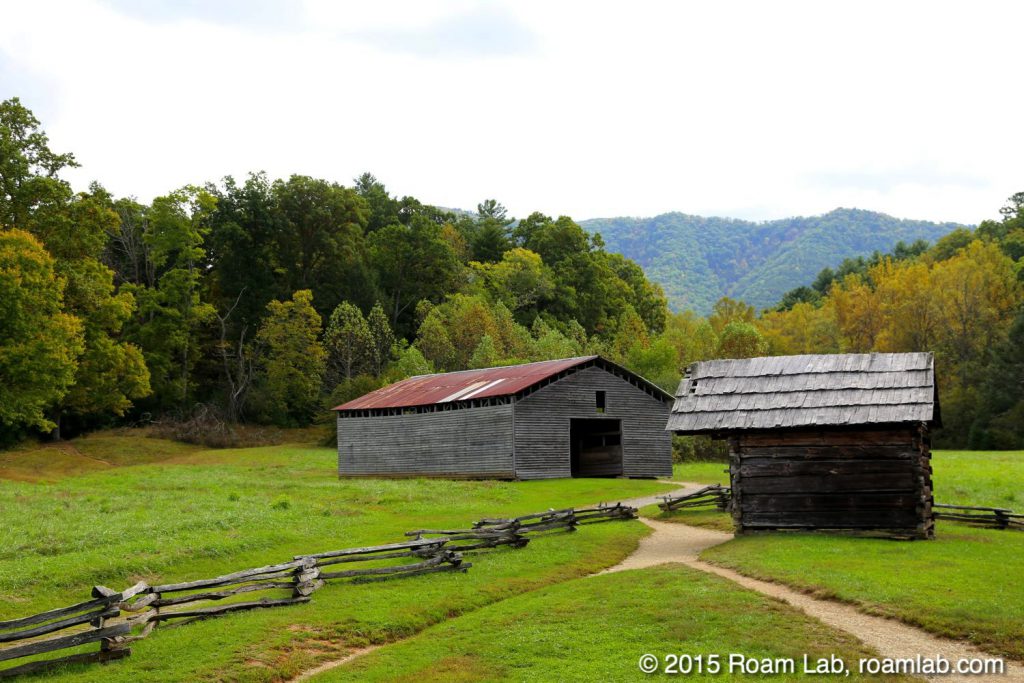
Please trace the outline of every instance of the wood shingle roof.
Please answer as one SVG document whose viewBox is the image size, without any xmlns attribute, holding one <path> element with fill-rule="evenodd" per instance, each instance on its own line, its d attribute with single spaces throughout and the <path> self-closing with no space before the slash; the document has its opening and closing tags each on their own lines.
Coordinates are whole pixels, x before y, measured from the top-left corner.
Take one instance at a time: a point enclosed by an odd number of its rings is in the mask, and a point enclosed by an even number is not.
<svg viewBox="0 0 1024 683">
<path fill-rule="evenodd" d="M 800 427 L 884 424 L 939 421 L 933 358 L 931 353 L 874 353 L 783 356 L 697 362 L 690 366 L 678 389 L 667 429 L 683 433 L 703 433 Z"/>
</svg>

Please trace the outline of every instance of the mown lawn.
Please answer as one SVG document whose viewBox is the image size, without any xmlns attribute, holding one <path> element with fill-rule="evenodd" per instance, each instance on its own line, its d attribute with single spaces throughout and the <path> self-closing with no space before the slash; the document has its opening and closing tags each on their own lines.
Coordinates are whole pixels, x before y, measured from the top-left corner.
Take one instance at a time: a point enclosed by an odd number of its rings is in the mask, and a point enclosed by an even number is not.
<svg viewBox="0 0 1024 683">
<path fill-rule="evenodd" d="M 854 603 L 869 612 L 897 618 L 941 635 L 969 640 L 990 651 L 1024 661 L 1024 561 L 1024 532 L 973 528 L 939 520 L 935 541 L 904 542 L 812 534 L 780 533 L 742 537 L 703 552 L 702 558 L 758 578 L 778 581 L 808 591 Z M 1024 452 L 964 452 L 936 451 L 933 457 L 935 500 L 939 502 L 1020 508 L 1024 495 Z"/>
<path fill-rule="evenodd" d="M 727 669 L 728 654 L 738 652 L 750 658 L 794 658 L 797 672 L 763 676 L 767 680 L 789 680 L 800 677 L 805 653 L 811 662 L 835 654 L 856 672 L 856 660 L 873 654 L 851 636 L 832 629 L 787 606 L 736 586 L 729 581 L 677 565 L 663 566 L 578 579 L 505 600 L 431 628 L 409 640 L 372 652 L 313 678 L 317 681 L 638 681 L 652 678 L 638 670 L 639 657 L 647 652 L 659 656 L 663 669 L 665 654 L 719 655 L 726 664 L 718 675 L 675 674 L 687 680 L 743 680 L 759 678 Z M 848 678 L 841 675 L 814 675 L 815 681 L 866 680 L 855 673 Z M 876 681 L 907 679 L 872 677 Z"/>
<path fill-rule="evenodd" d="M 933 455 L 933 480 L 936 503 L 1009 508 L 1024 513 L 1024 451 L 935 451 Z"/>
<path fill-rule="evenodd" d="M 57 448 L 31 449 L 2 454 L 1 467 L 19 481 L 0 480 L 0 507 L 5 515 L 0 531 L 0 620 L 20 616 L 85 599 L 94 583 L 120 589 L 142 578 L 151 582 L 201 578 L 289 559 L 295 554 L 402 540 L 405 530 L 433 526 L 463 526 L 483 516 L 508 515 L 650 494 L 672 488 L 660 482 L 619 480 L 562 480 L 524 483 L 423 480 L 336 480 L 334 450 L 300 445 L 210 451 L 165 441 L 129 436 L 98 436 Z M 613 564 L 633 550 L 646 529 L 636 521 L 591 525 L 577 533 L 537 539 L 524 549 L 480 552 L 469 558 L 474 565 L 467 574 L 432 575 L 364 585 L 332 585 L 316 593 L 311 604 L 234 615 L 178 628 L 160 628 L 147 640 L 134 644 L 132 657 L 104 667 L 74 667 L 63 674 L 75 680 L 133 681 L 226 680 L 280 680 L 350 647 L 392 641 L 465 611 L 542 586 L 584 575 Z"/>
<path fill-rule="evenodd" d="M 689 461 L 687 462 L 673 464 L 673 480 L 677 481 L 707 484 L 718 484 L 729 485 L 728 463 L 720 462 Z"/>
<path fill-rule="evenodd" d="M 707 508 L 687 509 L 665 512 L 656 506 L 648 506 L 641 509 L 641 515 L 658 521 L 685 524 L 693 526 L 708 528 L 730 534 L 734 532 L 734 526 L 731 514 L 719 510 L 715 508 Z"/>
</svg>

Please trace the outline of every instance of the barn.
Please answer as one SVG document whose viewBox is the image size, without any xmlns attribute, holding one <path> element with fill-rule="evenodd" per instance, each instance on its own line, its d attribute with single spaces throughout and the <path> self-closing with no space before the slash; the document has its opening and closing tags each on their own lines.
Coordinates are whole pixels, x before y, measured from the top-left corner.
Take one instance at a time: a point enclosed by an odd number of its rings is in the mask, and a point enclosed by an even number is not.
<svg viewBox="0 0 1024 683">
<path fill-rule="evenodd" d="M 338 465 L 340 477 L 362 476 L 533 479 L 564 477 L 622 477 L 647 478 L 671 475 L 671 436 L 663 429 L 674 397 L 649 381 L 597 355 L 510 366 L 412 377 L 378 390 L 337 407 Z"/>
<path fill-rule="evenodd" d="M 681 435 L 705 435 L 728 440 L 733 517 L 737 533 L 785 529 L 838 530 L 912 538 L 933 538 L 930 431 L 941 423 L 932 355 L 928 353 L 876 353 L 872 354 L 807 355 L 706 361 L 690 365 L 678 389 L 667 428 Z"/>
</svg>

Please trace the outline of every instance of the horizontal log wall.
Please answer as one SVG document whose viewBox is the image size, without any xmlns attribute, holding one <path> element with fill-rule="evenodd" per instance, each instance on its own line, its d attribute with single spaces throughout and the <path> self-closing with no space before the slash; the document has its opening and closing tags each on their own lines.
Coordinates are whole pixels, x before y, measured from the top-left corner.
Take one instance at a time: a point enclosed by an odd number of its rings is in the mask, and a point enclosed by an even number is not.
<svg viewBox="0 0 1024 683">
<path fill-rule="evenodd" d="M 583 369 L 527 395 L 515 403 L 515 456 L 517 477 L 521 479 L 570 477 L 570 419 L 575 418 L 608 418 L 621 420 L 622 430 L 623 475 L 629 477 L 655 477 L 671 475 L 671 434 L 664 429 L 671 409 L 669 405 L 623 379 L 595 366 Z M 595 399 L 597 391 L 605 391 L 605 412 L 598 412 Z"/>
<path fill-rule="evenodd" d="M 865 430 L 826 430 L 743 434 L 730 439 L 730 471 L 733 497 L 732 508 L 737 532 L 777 529 L 804 529 L 877 531 L 890 535 L 927 539 L 933 536 L 931 474 L 929 440 L 925 428 L 909 427 Z"/>
<path fill-rule="evenodd" d="M 504 404 L 444 411 L 372 417 L 338 417 L 339 476 L 434 476 L 476 478 L 514 478 L 513 457 L 512 404 Z"/>
</svg>

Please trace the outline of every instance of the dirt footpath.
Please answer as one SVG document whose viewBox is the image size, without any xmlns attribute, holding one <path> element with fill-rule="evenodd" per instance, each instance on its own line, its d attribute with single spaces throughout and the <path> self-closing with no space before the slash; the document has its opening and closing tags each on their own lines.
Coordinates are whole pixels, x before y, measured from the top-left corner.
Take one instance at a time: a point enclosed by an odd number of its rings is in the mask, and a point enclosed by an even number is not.
<svg viewBox="0 0 1024 683">
<path fill-rule="evenodd" d="M 894 620 L 864 614 L 853 607 L 835 601 L 818 599 L 777 584 L 750 578 L 729 569 L 709 564 L 697 558 L 703 550 L 731 539 L 731 534 L 680 524 L 640 519 L 655 531 L 641 541 L 637 550 L 618 564 L 604 571 L 610 572 L 641 568 L 675 562 L 728 579 L 746 588 L 783 601 L 830 626 L 848 632 L 876 650 L 884 657 L 897 658 L 931 657 L 941 655 L 952 661 L 964 658 L 993 657 L 966 643 L 942 638 Z M 1006 661 L 1006 674 L 995 676 L 938 676 L 927 679 L 934 681 L 988 683 L 1024 682 L 1024 666 Z"/>
</svg>

